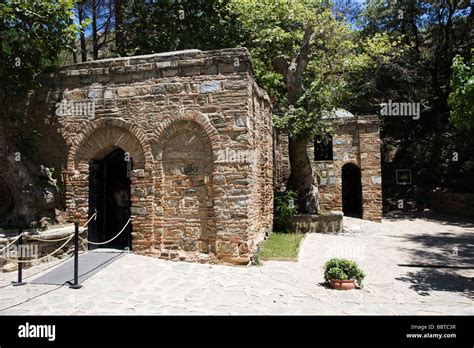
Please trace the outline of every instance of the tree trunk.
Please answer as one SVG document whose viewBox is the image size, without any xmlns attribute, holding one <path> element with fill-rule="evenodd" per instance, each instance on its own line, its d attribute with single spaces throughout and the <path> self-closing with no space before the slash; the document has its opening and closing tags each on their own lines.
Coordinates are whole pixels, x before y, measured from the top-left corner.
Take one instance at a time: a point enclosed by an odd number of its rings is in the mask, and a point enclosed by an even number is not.
<svg viewBox="0 0 474 348">
<path fill-rule="evenodd" d="M 73 45 L 73 53 L 72 51 L 73 59 L 73 63 L 76 64 L 77 62 L 77 47 L 76 40 Z"/>
<path fill-rule="evenodd" d="M 77 62 L 77 40 L 75 36 L 73 43 L 73 48 L 72 52 L 73 62 L 75 65 Z M 74 19 L 72 18 L 71 17 L 70 24 L 72 25 L 74 23 Z"/>
<path fill-rule="evenodd" d="M 313 169 L 309 158 L 307 149 L 308 139 L 301 137 L 290 137 L 288 143 L 288 153 L 290 160 L 291 175 L 288 179 L 287 187 L 298 192 L 298 210 L 303 213 L 317 214 L 319 209 L 318 190 L 318 186 L 313 174 Z M 315 35 L 313 27 L 308 27 L 305 31 L 303 39 L 299 51 L 289 63 L 284 57 L 276 57 L 273 61 L 273 65 L 276 71 L 284 76 L 288 98 L 288 104 L 294 107 L 304 93 L 303 76 L 304 71 L 308 65 L 311 43 Z"/>
<path fill-rule="evenodd" d="M 115 0 L 115 37 L 116 51 L 120 54 L 122 54 L 123 44 L 123 35 L 122 28 L 123 20 L 122 13 L 121 0 Z"/>
<path fill-rule="evenodd" d="M 307 152 L 307 146 L 308 140 L 304 137 L 289 137 L 289 158 L 291 171 L 287 186 L 289 189 L 297 191 L 298 195 L 299 211 L 303 213 L 315 214 L 318 213 L 319 207 L 318 190 L 317 183 L 314 177 L 310 159 Z M 273 60 L 273 64 L 276 71 L 283 75 L 287 89 L 288 103 L 294 107 L 304 92 L 303 75 L 305 69 L 309 61 L 310 46 L 315 34 L 313 28 L 308 27 L 305 32 L 303 41 L 298 52 L 289 63 L 282 57 L 278 57 Z"/>
<path fill-rule="evenodd" d="M 291 172 L 288 182 L 287 187 L 298 192 L 298 199 L 299 211 L 303 213 L 316 214 L 319 209 L 318 188 L 317 183 L 314 177 L 310 159 L 307 152 L 307 145 L 308 141 L 305 139 L 298 139 L 289 138 L 289 157 Z"/>
<path fill-rule="evenodd" d="M 80 34 L 81 57 L 82 62 L 86 62 L 87 60 L 87 50 L 84 29 L 81 29 Z M 82 3 L 78 3 L 78 15 L 79 21 L 81 24 L 84 19 L 83 3 L 81 2 Z"/>
<path fill-rule="evenodd" d="M 98 43 L 97 22 L 97 6 L 96 1 L 92 1 L 92 36 L 93 56 L 93 60 L 97 60 L 98 58 Z"/>
</svg>

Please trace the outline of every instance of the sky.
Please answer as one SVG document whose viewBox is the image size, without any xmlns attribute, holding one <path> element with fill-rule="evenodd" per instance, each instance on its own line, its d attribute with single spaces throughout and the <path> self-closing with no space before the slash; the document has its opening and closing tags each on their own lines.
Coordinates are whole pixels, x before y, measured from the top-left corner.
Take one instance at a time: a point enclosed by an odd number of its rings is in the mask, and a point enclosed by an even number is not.
<svg viewBox="0 0 474 348">
<path fill-rule="evenodd" d="M 351 0 L 352 2 L 365 6 L 366 2 L 366 0 Z"/>
</svg>

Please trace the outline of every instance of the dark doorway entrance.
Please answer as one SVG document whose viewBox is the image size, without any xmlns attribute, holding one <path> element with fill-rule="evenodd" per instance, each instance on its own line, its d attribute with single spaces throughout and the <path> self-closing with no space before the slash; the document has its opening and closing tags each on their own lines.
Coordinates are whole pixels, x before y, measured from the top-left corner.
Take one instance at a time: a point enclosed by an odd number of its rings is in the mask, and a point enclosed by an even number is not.
<svg viewBox="0 0 474 348">
<path fill-rule="evenodd" d="M 362 218 L 362 195 L 361 176 L 361 172 L 359 167 L 350 163 L 346 163 L 342 168 L 342 199 L 343 211 L 344 215 L 353 217 Z"/>
<path fill-rule="evenodd" d="M 97 210 L 97 218 L 91 222 L 89 233 L 89 240 L 96 242 L 103 242 L 111 239 L 124 227 L 130 217 L 130 174 L 132 161 L 122 149 L 117 148 L 100 160 L 91 160 L 89 164 L 89 217 Z M 120 249 L 131 248 L 131 226 L 130 222 L 121 235 L 109 243 L 99 246 L 90 245 L 90 250 L 99 247 Z"/>
</svg>

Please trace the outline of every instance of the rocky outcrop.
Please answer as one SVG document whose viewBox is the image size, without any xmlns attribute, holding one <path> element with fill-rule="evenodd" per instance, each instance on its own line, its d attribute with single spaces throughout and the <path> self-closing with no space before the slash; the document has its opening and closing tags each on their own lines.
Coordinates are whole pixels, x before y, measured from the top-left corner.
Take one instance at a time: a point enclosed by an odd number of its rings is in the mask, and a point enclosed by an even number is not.
<svg viewBox="0 0 474 348">
<path fill-rule="evenodd" d="M 0 225 L 4 228 L 22 223 L 31 226 L 38 226 L 42 218 L 43 226 L 47 221 L 54 222 L 56 218 L 56 203 L 59 193 L 56 180 L 53 178 L 51 170 L 40 164 L 32 158 L 26 152 L 19 149 L 18 140 L 11 136 L 17 132 L 11 132 L 12 128 L 22 128 L 9 122 L 8 114 L 9 106 L 5 105 L 6 97 L 0 103 L 3 107 L 0 116 Z"/>
</svg>

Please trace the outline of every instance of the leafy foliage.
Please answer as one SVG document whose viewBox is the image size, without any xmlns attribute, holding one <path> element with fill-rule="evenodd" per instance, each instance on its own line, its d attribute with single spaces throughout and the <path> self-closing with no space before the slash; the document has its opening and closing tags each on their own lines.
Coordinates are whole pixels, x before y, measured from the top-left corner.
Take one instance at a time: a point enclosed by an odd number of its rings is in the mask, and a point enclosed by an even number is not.
<svg viewBox="0 0 474 348">
<path fill-rule="evenodd" d="M 453 77 L 450 86 L 452 91 L 449 96 L 448 101 L 451 108 L 451 122 L 460 130 L 474 130 L 474 48 L 471 51 L 471 61 L 469 65 L 464 63 L 464 58 L 458 55 L 454 58 L 452 67 L 453 71 Z"/>
<path fill-rule="evenodd" d="M 71 21 L 73 0 L 65 0 L 52 1 L 44 0 L 36 0 L 20 1 L 6 0 L 0 4 L 0 31 L 2 35 L 0 58 L 0 67 L 17 92 L 24 91 L 30 88 L 36 75 L 42 71 L 46 66 L 54 64 L 60 52 L 64 49 L 73 49 L 72 44 L 77 28 Z"/>
<path fill-rule="evenodd" d="M 122 51 L 118 53 L 129 55 L 146 54 L 188 49 L 195 49 L 208 50 L 238 46 L 243 41 L 241 37 L 244 32 L 239 28 L 234 15 L 226 9 L 227 0 L 183 0 L 179 1 L 165 0 L 161 1 L 134 1 L 127 7 L 123 9 L 125 19 L 123 25 L 124 39 Z"/>
<path fill-rule="evenodd" d="M 234 0 L 229 3 L 230 10 L 237 15 L 237 19 L 246 33 L 247 42 L 243 44 L 250 49 L 254 60 L 257 80 L 269 93 L 275 102 L 274 123 L 276 127 L 288 131 L 290 136 L 311 139 L 316 135 L 333 131 L 330 121 L 335 109 L 342 107 L 347 108 L 352 105 L 351 100 L 358 99 L 355 95 L 359 93 L 362 99 L 367 93 L 361 93 L 361 84 L 367 81 L 367 74 L 371 74 L 381 66 L 388 64 L 403 53 L 399 40 L 387 34 L 379 33 L 362 38 L 342 20 L 337 20 L 331 12 L 331 3 L 326 1 L 306 0 L 263 2 L 255 0 Z M 317 32 L 311 45 L 310 60 L 303 75 L 305 90 L 300 99 L 294 105 L 290 105 L 283 77 L 275 71 L 274 62 L 275 57 L 281 57 L 288 61 L 298 53 L 305 31 L 309 26 Z"/>
<path fill-rule="evenodd" d="M 234 0 L 229 3 L 230 11 L 236 14 L 241 26 L 246 32 L 247 41 L 243 44 L 251 51 L 255 66 L 255 73 L 258 83 L 266 89 L 275 103 L 274 118 L 276 127 L 288 130 L 291 135 L 310 137 L 314 134 L 316 129 L 321 128 L 321 110 L 333 110 L 341 83 L 328 78 L 324 78 L 324 70 L 317 71 L 323 67 L 321 58 L 330 51 L 329 43 L 334 45 L 339 44 L 344 40 L 343 26 L 339 26 L 332 16 L 326 2 L 313 0 L 309 1 L 299 0 L 288 2 L 282 1 L 262 2 L 255 0 Z M 289 105 L 286 87 L 283 76 L 275 71 L 274 64 L 274 59 L 280 57 L 289 62 L 299 50 L 305 31 L 308 27 L 312 27 L 319 33 L 315 44 L 319 49 L 312 52 L 313 56 L 304 77 L 307 89 L 296 105 Z M 333 35 L 335 31 L 339 31 L 341 35 L 337 36 Z"/>
<path fill-rule="evenodd" d="M 365 277 L 365 273 L 360 269 L 356 262 L 350 260 L 344 259 L 333 258 L 325 263 L 324 268 L 324 277 L 326 281 L 330 281 L 331 279 L 342 280 L 355 280 L 360 288 L 364 287 L 362 283 Z"/>
<path fill-rule="evenodd" d="M 298 206 L 297 201 L 298 196 L 296 192 L 292 191 L 287 191 L 283 192 L 275 192 L 274 199 L 274 229 L 278 231 L 289 232 L 291 228 L 291 220 L 294 214 L 296 214 L 298 210 Z"/>
<path fill-rule="evenodd" d="M 448 98 L 453 58 L 458 55 L 468 62 L 471 56 L 470 51 L 474 44 L 474 36 L 472 30 L 474 18 L 474 7 L 467 1 L 436 1 L 426 0 L 393 2 L 389 1 L 372 0 L 368 2 L 366 8 L 359 18 L 360 40 L 382 33 L 398 40 L 402 51 L 388 64 L 382 64 L 378 68 L 353 75 L 350 84 L 351 96 L 348 104 L 352 112 L 378 114 L 380 109 L 378 104 L 389 100 L 401 102 L 417 102 L 421 104 L 421 117 L 418 121 L 407 117 L 383 117 L 381 133 L 382 141 L 382 161 L 384 206 L 397 199 L 419 201 L 420 207 L 429 207 L 429 191 L 441 187 L 463 192 L 474 192 L 474 184 L 471 179 L 474 174 L 474 161 L 471 149 L 474 145 L 474 137 L 468 131 L 460 132 L 451 124 L 448 103 Z M 396 168 L 412 168 L 414 186 L 399 187 L 394 181 Z M 452 160 L 455 153 L 458 160 Z"/>
</svg>

